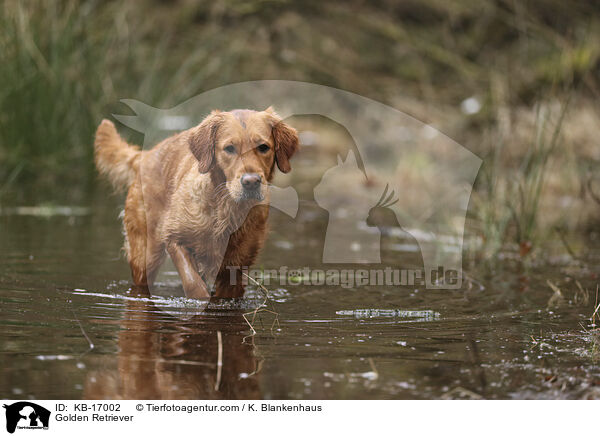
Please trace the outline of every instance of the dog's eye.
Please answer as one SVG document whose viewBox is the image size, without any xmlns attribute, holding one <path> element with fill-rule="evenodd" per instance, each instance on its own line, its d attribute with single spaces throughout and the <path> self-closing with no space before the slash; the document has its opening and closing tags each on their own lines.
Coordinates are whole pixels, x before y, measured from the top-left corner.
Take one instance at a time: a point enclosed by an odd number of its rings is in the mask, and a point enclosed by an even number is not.
<svg viewBox="0 0 600 436">
<path fill-rule="evenodd" d="M 259 151 L 259 152 L 264 153 L 268 152 L 270 149 L 270 147 L 266 144 L 261 144 L 257 147 Z"/>
<path fill-rule="evenodd" d="M 224 151 L 229 154 L 235 154 L 236 152 L 236 150 L 234 146 L 233 145 L 229 145 L 224 148 Z"/>
</svg>

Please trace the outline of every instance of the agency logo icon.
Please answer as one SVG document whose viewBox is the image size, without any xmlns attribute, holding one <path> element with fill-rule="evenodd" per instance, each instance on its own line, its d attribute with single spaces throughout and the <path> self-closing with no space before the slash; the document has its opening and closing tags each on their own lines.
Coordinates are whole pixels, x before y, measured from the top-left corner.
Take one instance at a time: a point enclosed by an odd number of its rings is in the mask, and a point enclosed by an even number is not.
<svg viewBox="0 0 600 436">
<path fill-rule="evenodd" d="M 2 405 L 6 410 L 6 429 L 10 434 L 14 433 L 16 429 L 48 429 L 51 412 L 43 407 L 31 402 L 22 401 L 7 405 Z"/>
<path fill-rule="evenodd" d="M 300 207 L 299 194 L 291 185 L 303 177 L 304 186 L 313 186 L 314 203 L 329 214 L 328 226 L 322 237 L 323 251 L 319 253 L 321 264 L 342 265 L 353 268 L 366 264 L 381 264 L 381 239 L 389 226 L 411 242 L 421 254 L 424 270 L 424 285 L 429 289 L 460 289 L 462 276 L 463 241 L 467 210 L 474 182 L 482 162 L 478 156 L 432 127 L 394 108 L 347 91 L 310 83 L 272 80 L 232 84 L 205 92 L 169 109 L 154 108 L 138 101 L 127 99 L 121 101 L 132 109 L 135 115 L 113 115 L 116 119 L 128 127 L 144 134 L 143 149 L 150 149 L 157 143 L 177 132 L 197 125 L 203 117 L 214 109 L 227 110 L 250 108 L 257 110 L 274 107 L 282 120 L 307 115 L 320 117 L 344 128 L 351 139 L 347 148 L 339 144 L 337 163 L 326 169 L 315 186 L 311 177 L 322 168 L 301 172 L 301 165 L 296 166 L 293 180 L 288 177 L 280 189 L 272 184 L 269 205 L 295 219 Z M 209 284 L 220 264 L 231 235 L 237 228 L 228 228 L 215 250 L 214 271 L 202 271 Z M 145 170 L 143 162 L 140 167 L 142 198 L 153 198 L 152 183 L 143 183 L 155 173 Z M 454 272 L 449 279 L 438 271 Z M 155 257 L 147 254 L 150 269 Z M 214 246 L 215 242 L 209 239 L 205 246 Z M 323 147 L 322 158 L 326 158 L 327 150 Z"/>
</svg>

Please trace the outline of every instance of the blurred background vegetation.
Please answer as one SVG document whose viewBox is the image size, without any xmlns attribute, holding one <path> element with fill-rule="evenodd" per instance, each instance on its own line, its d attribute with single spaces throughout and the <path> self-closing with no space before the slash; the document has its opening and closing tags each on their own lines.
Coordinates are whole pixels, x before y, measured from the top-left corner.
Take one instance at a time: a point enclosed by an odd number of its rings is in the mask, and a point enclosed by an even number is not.
<svg viewBox="0 0 600 436">
<path fill-rule="evenodd" d="M 470 207 L 471 227 L 484 243 L 480 254 L 492 258 L 510 241 L 524 256 L 541 240 L 575 232 L 585 235 L 598 224 L 600 188 L 600 144 L 598 139 L 600 88 L 600 6 L 596 1 L 438 0 L 368 1 L 216 0 L 61 1 L 3 0 L 0 11 L 0 203 L 27 204 L 38 200 L 78 203 L 97 184 L 92 159 L 93 131 L 102 118 L 129 111 L 118 100 L 130 97 L 158 107 L 169 108 L 201 92 L 234 82 L 267 79 L 299 80 L 337 87 L 386 103 L 432 125 L 485 159 Z"/>
</svg>

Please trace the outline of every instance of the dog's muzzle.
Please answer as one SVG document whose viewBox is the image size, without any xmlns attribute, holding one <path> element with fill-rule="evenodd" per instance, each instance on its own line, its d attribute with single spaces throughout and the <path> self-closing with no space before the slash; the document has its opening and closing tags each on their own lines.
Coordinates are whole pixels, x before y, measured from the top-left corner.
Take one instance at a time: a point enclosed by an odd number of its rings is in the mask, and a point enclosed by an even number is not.
<svg viewBox="0 0 600 436">
<path fill-rule="evenodd" d="M 260 201 L 264 199 L 264 196 L 261 191 L 262 180 L 262 176 L 256 173 L 246 173 L 241 176 L 240 181 L 242 188 L 242 194 L 240 199 L 245 200 L 251 200 L 251 199 Z"/>
</svg>

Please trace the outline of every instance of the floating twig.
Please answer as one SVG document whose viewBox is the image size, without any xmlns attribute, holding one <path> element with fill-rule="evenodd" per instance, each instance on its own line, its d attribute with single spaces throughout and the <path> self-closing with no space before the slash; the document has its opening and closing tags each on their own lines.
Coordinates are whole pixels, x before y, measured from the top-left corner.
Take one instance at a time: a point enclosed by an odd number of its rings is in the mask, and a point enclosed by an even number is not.
<svg viewBox="0 0 600 436">
<path fill-rule="evenodd" d="M 88 352 L 94 349 L 95 347 L 93 343 L 89 337 L 86 333 L 81 323 L 78 319 L 73 310 L 71 309 L 72 312 L 76 322 L 77 322 L 83 335 L 87 341 L 89 345 L 90 350 L 89 348 Z"/>
<path fill-rule="evenodd" d="M 223 357 L 223 353 L 222 334 L 220 330 L 217 333 L 218 348 L 217 359 L 217 373 L 215 385 L 215 391 L 219 391 L 220 384 L 222 375 Z"/>
<path fill-rule="evenodd" d="M 267 305 L 270 301 L 269 292 L 267 288 L 257 281 L 245 273 L 241 273 L 245 276 L 261 289 L 264 291 L 264 299 L 262 303 L 256 307 L 256 309 L 250 312 L 244 313 L 243 316 L 245 320 L 248 324 L 252 331 L 252 334 L 249 336 L 253 336 L 257 333 L 253 325 L 255 321 L 256 317 L 259 312 L 266 312 L 275 315 L 275 318 L 271 326 L 271 332 L 272 332 L 276 323 L 278 328 L 280 328 L 279 318 L 279 314 L 275 311 L 273 306 L 271 302 L 271 310 L 267 308 Z M 249 315 L 253 315 L 250 322 L 247 317 Z"/>
<path fill-rule="evenodd" d="M 596 327 L 596 321 L 595 319 L 600 309 L 600 303 L 598 303 L 598 297 L 599 285 L 597 285 L 596 293 L 595 306 L 595 310 L 590 318 L 592 323 L 592 326 Z"/>
</svg>

